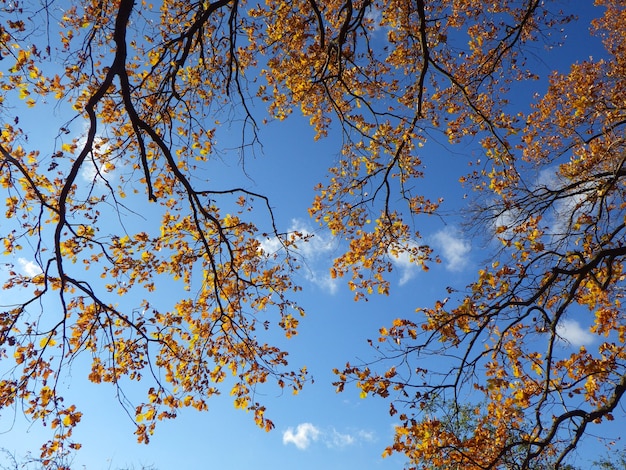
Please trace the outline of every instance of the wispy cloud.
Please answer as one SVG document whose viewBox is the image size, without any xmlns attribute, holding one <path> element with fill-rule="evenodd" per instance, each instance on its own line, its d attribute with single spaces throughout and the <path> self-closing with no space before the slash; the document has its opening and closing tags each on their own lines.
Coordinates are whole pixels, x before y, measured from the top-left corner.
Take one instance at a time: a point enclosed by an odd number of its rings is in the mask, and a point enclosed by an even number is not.
<svg viewBox="0 0 626 470">
<path fill-rule="evenodd" d="M 376 440 L 374 432 L 363 430 L 358 430 L 357 435 L 359 440 L 365 442 L 373 442 Z"/>
<path fill-rule="evenodd" d="M 276 237 L 269 237 L 260 241 L 261 249 L 267 256 L 272 256 L 283 249 L 283 245 L 280 240 Z"/>
<path fill-rule="evenodd" d="M 596 340 L 595 336 L 583 328 L 581 326 L 576 320 L 566 319 L 560 321 L 556 328 L 556 332 L 563 341 L 568 343 L 573 346 L 578 347 L 591 344 Z"/>
<path fill-rule="evenodd" d="M 83 180 L 87 182 L 95 181 L 100 183 L 104 183 L 103 178 L 107 178 L 107 176 L 110 176 L 110 172 L 106 170 L 106 166 L 103 164 L 96 166 L 93 159 L 86 159 L 81 167 L 80 175 Z"/>
<path fill-rule="evenodd" d="M 42 272 L 39 266 L 34 262 L 21 257 L 18 260 L 18 264 L 21 271 L 26 275 L 32 277 L 36 276 Z"/>
<path fill-rule="evenodd" d="M 103 178 L 107 178 L 111 176 L 113 173 L 105 162 L 106 156 L 110 151 L 110 145 L 106 143 L 103 139 L 96 137 L 94 143 L 93 156 L 86 159 L 82 165 L 80 174 L 83 179 L 88 182 L 95 181 L 103 182 Z M 86 139 L 84 138 L 79 140 L 78 145 L 79 150 L 84 144 Z"/>
<path fill-rule="evenodd" d="M 317 427 L 310 423 L 300 423 L 295 430 L 290 427 L 283 433 L 283 444 L 293 443 L 299 450 L 306 450 L 313 441 L 317 441 L 321 433 L 321 432 Z"/>
<path fill-rule="evenodd" d="M 113 167 L 105 162 L 110 161 L 111 147 L 106 138 L 96 134 L 93 143 L 93 148 L 91 154 L 86 158 L 81 167 L 80 171 L 80 175 L 83 180 L 87 182 L 95 182 L 100 184 L 104 183 L 104 178 L 109 179 L 114 173 Z M 76 142 L 76 152 L 81 152 L 87 141 L 87 135 L 89 131 L 89 124 L 85 124 L 82 133 Z"/>
<path fill-rule="evenodd" d="M 439 251 L 445 263 L 445 268 L 450 271 L 461 271 L 466 267 L 469 261 L 469 253 L 471 250 L 471 245 L 469 241 L 465 240 L 457 230 L 450 228 L 438 231 L 427 239 L 428 243 Z M 401 249 L 394 249 L 389 251 L 390 256 L 394 267 L 400 271 L 400 276 L 399 285 L 404 285 L 414 278 L 422 268 L 421 264 L 416 258 L 418 257 L 419 247 L 416 242 L 410 242 Z"/>
<path fill-rule="evenodd" d="M 341 433 L 334 429 L 333 428 L 331 434 L 328 436 L 329 440 L 326 444 L 331 443 L 332 447 L 344 447 L 355 444 L 356 440 L 355 436 L 347 433 Z"/>
<path fill-rule="evenodd" d="M 534 197 L 551 203 L 541 213 L 544 220 L 544 226 L 550 228 L 546 230 L 546 235 L 551 235 L 554 241 L 559 241 L 563 239 L 563 235 L 571 232 L 571 226 L 580 216 L 593 210 L 593 201 L 599 189 L 597 185 L 590 181 L 571 187 L 571 181 L 560 174 L 559 166 L 550 166 L 539 171 L 533 185 L 532 190 Z M 503 233 L 509 238 L 515 237 L 515 233 L 512 229 L 525 223 L 529 216 L 538 214 L 530 214 L 524 207 L 516 209 L 509 209 L 497 215 L 494 222 L 494 229 L 500 227 L 506 227 Z M 612 195 L 605 196 L 607 203 L 616 202 L 611 200 Z M 546 242 L 550 239 L 546 237 Z M 617 197 L 617 193 L 613 196 Z"/>
<path fill-rule="evenodd" d="M 471 250 L 471 246 L 470 242 L 466 240 L 454 229 L 445 229 L 437 232 L 431 237 L 431 241 L 434 247 L 438 248 L 441 252 L 446 268 L 450 271 L 462 271 L 467 265 L 469 261 L 469 253 Z"/>
<path fill-rule="evenodd" d="M 322 289 L 332 294 L 336 292 L 339 286 L 337 279 L 332 279 L 329 273 L 330 263 L 332 259 L 332 253 L 337 247 L 337 241 L 327 230 L 313 230 L 310 225 L 303 221 L 298 219 L 293 219 L 288 231 L 292 233 L 298 232 L 302 238 L 296 242 L 296 247 L 294 250 L 300 257 L 302 264 L 302 273 L 306 280 L 316 285 Z M 270 256 L 284 249 L 281 243 L 276 237 L 272 237 L 260 241 L 262 250 Z"/>
<path fill-rule="evenodd" d="M 567 195 L 565 188 L 572 183 L 559 174 L 558 167 L 554 166 L 542 170 L 539 174 L 534 186 L 542 191 L 562 191 L 562 196 L 553 203 L 548 226 L 550 226 L 553 234 L 558 235 L 565 233 L 569 230 L 569 224 L 576 220 L 577 217 L 591 210 L 593 205 L 590 201 L 590 195 L 595 194 L 594 185 L 590 182 L 579 185 L 574 192 Z"/>
<path fill-rule="evenodd" d="M 400 286 L 404 285 L 412 279 L 414 278 L 421 268 L 420 264 L 415 260 L 411 252 L 418 248 L 417 244 L 413 242 L 409 242 L 408 246 L 403 249 L 394 249 L 389 251 L 390 256 L 394 267 L 400 271 L 400 277 L 399 284 Z"/>
<path fill-rule="evenodd" d="M 283 444 L 294 444 L 299 450 L 306 450 L 313 442 L 320 441 L 328 448 L 342 448 L 363 443 L 372 442 L 376 439 L 374 433 L 364 430 L 358 430 L 354 432 L 340 432 L 333 427 L 326 429 L 322 429 L 309 422 L 299 424 L 296 428 L 289 427 L 283 434 Z"/>
<path fill-rule="evenodd" d="M 374 31 L 378 31 L 382 28 L 381 24 L 382 18 L 382 13 L 375 5 L 371 5 L 365 15 L 365 18 L 371 22 L 371 26 Z"/>
<path fill-rule="evenodd" d="M 304 272 L 306 279 L 316 285 L 323 290 L 331 294 L 335 294 L 337 292 L 339 285 L 339 281 L 336 279 L 334 279 L 328 274 L 319 270 L 314 270 L 307 268 Z"/>
</svg>

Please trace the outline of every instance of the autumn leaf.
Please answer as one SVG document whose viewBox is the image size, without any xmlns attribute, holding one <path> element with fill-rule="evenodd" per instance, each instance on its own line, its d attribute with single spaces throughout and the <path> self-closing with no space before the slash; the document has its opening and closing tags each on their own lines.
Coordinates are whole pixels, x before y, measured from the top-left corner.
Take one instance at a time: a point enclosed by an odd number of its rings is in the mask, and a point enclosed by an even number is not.
<svg viewBox="0 0 626 470">
<path fill-rule="evenodd" d="M 0 103 L 7 114 L 0 132 L 0 183 L 5 199 L 5 220 L 1 227 L 6 270 L 3 291 L 12 302 L 0 314 L 0 340 L 10 373 L 0 381 L 0 410 L 19 405 L 28 419 L 50 424 L 54 431 L 39 455 L 46 466 L 80 448 L 70 435 L 83 415 L 61 395 L 64 377 L 88 359 L 84 380 L 121 387 L 132 381 L 138 404 L 121 403 L 135 420 L 137 441 L 147 443 L 164 419 L 175 419 L 183 406 L 207 411 L 211 397 L 230 390 L 234 408 L 252 412 L 254 423 L 266 431 L 275 427 L 258 398 L 264 386 L 299 392 L 310 379 L 306 368 L 292 364 L 277 331 L 296 349 L 304 311 L 298 304 L 302 246 L 313 234 L 289 233 L 266 194 L 280 189 L 281 181 L 301 176 L 287 168 L 276 169 L 275 188 L 252 190 L 256 175 L 248 175 L 245 154 L 260 151 L 265 121 L 290 134 L 294 114 L 311 126 L 311 142 L 326 138 L 337 144 L 327 177 L 317 186 L 307 213 L 337 241 L 328 276 L 345 283 L 356 301 L 393 294 L 397 270 L 417 268 L 424 277 L 443 266 L 448 247 L 431 246 L 426 219 L 450 223 L 461 211 L 467 236 L 485 236 L 485 258 L 468 285 L 450 287 L 430 306 L 414 291 L 415 313 L 399 312 L 370 342 L 377 360 L 336 370 L 338 392 L 354 382 L 362 398 L 386 400 L 400 423 L 384 454 L 403 453 L 409 466 L 435 468 L 554 468 L 567 461 L 590 424 L 612 419 L 623 403 L 626 329 L 623 308 L 626 247 L 625 76 L 626 12 L 620 0 L 597 0 L 591 25 L 576 23 L 583 7 L 546 2 L 418 0 L 364 1 L 270 0 L 244 5 L 238 1 L 160 2 L 157 15 L 148 2 L 66 1 L 60 14 L 53 6 L 13 2 L 20 13 L 0 18 L 4 60 L 9 62 L 0 75 Z M 558 51 L 567 28 L 591 32 L 602 47 L 598 54 L 549 71 L 549 50 Z M 451 154 L 470 168 L 460 180 L 467 198 L 458 200 L 458 210 L 446 205 L 458 190 L 440 182 L 430 162 Z M 585 332 L 594 339 L 584 347 L 566 348 L 574 316 L 586 317 Z M 276 242 L 275 256 L 266 256 L 262 240 Z M 238 144 L 241 167 L 227 159 Z M 215 171 L 217 161 L 229 162 L 229 172 Z M 167 299 L 154 293 L 165 288 Z"/>
</svg>

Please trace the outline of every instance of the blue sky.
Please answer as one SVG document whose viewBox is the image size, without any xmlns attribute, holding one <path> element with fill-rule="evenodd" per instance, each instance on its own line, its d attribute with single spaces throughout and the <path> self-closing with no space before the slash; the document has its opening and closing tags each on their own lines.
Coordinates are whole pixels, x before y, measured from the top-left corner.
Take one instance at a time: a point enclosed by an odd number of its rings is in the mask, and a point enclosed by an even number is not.
<svg viewBox="0 0 626 470">
<path fill-rule="evenodd" d="M 423 151 L 428 176 L 418 183 L 425 194 L 435 194 L 446 187 L 445 216 L 420 219 L 424 240 L 435 248 L 443 261 L 426 273 L 405 259 L 395 259 L 391 295 L 355 303 L 344 281 L 330 279 L 328 269 L 341 248 L 339 242 L 307 216 L 307 209 L 314 195 L 312 187 L 326 177 L 326 170 L 337 158 L 341 137 L 332 130 L 328 138 L 316 142 L 305 120 L 293 115 L 287 121 L 262 127 L 260 137 L 264 148 L 245 154 L 246 178 L 239 171 L 239 154 L 228 152 L 212 169 L 216 181 L 230 187 L 239 184 L 270 197 L 279 228 L 314 234 L 309 243 L 301 246 L 300 253 L 305 262 L 298 281 L 304 288 L 297 298 L 308 314 L 300 323 L 299 335 L 291 339 L 275 338 L 276 343 L 290 351 L 292 366 L 306 365 L 314 380 L 298 396 L 270 388 L 259 390 L 259 400 L 268 407 L 267 414 L 277 426 L 270 434 L 256 427 L 251 416 L 235 409 L 226 389 L 224 396 L 211 399 L 207 414 L 184 410 L 176 420 L 160 423 L 149 446 L 135 444 L 134 425 L 116 399 L 115 390 L 108 385 L 94 385 L 86 382 L 84 368 L 88 363 L 76 363 L 61 382 L 67 400 L 85 412 L 74 437 L 84 445 L 73 461 L 76 469 L 104 470 L 152 465 L 160 470 L 215 468 L 225 470 L 249 468 L 346 469 L 400 469 L 404 463 L 402 456 L 380 457 L 385 447 L 392 441 L 394 420 L 388 413 L 388 403 L 378 399 L 361 399 L 351 386 L 343 394 L 334 393 L 332 368 L 340 368 L 348 361 L 371 360 L 375 356 L 365 339 L 376 339 L 379 328 L 443 297 L 446 285 L 462 287 L 472 281 L 474 272 L 487 261 L 491 246 L 482 238 L 473 238 L 461 231 L 466 190 L 455 182 L 467 171 L 467 156 L 479 151 L 471 143 L 453 150 L 437 143 L 436 134 Z M 0 417 L 0 446 L 22 457 L 29 451 L 36 455 L 38 445 L 49 437 L 49 430 L 36 423 L 25 423 L 18 409 L 12 417 L 6 410 Z M 557 59 L 564 64 L 598 53 L 598 43 L 587 39 L 584 26 L 570 26 L 568 47 L 557 52 L 537 51 L 549 71 Z M 18 109 L 24 127 L 39 130 L 30 134 L 30 145 L 49 149 L 57 128 L 41 129 L 40 113 L 44 110 L 62 125 L 64 113 L 38 106 L 34 110 Z M 561 333 L 569 342 L 561 347 L 576 347 L 596 341 L 583 323 L 571 318 Z M 36 270 L 26 249 L 23 255 L 11 261 L 25 274 Z M 592 440 L 588 443 L 592 458 L 605 454 Z M 166 301 L 172 292 L 157 290 L 154 301 Z M 129 399 L 139 398 L 142 392 L 131 385 L 127 390 Z M 268 251 L 276 248 L 271 239 L 263 242 Z M 224 140 L 228 147 L 228 131 L 222 131 Z M 82 132 L 78 123 L 72 132 Z M 2 229 L 13 222 L 2 221 Z"/>
<path fill-rule="evenodd" d="M 334 392 L 332 368 L 341 368 L 346 362 L 374 357 L 365 339 L 376 339 L 380 327 L 422 305 L 435 302 L 443 282 L 458 281 L 461 286 L 469 282 L 472 269 L 470 241 L 460 238 L 454 226 L 436 220 L 425 238 L 442 249 L 443 263 L 425 276 L 420 268 L 403 259 L 396 260 L 392 295 L 354 303 L 353 294 L 341 280 L 331 280 L 329 272 L 333 257 L 339 253 L 339 242 L 307 216 L 307 209 L 316 183 L 322 180 L 337 151 L 335 139 L 312 142 L 312 133 L 303 119 L 292 117 L 287 129 L 274 124 L 263 130 L 263 153 L 246 160 L 247 171 L 254 180 L 242 181 L 250 190 L 263 192 L 270 197 L 279 227 L 314 235 L 308 243 L 301 245 L 300 254 L 304 261 L 298 281 L 304 288 L 297 298 L 308 314 L 301 321 L 299 335 L 288 340 L 277 333 L 274 342 L 288 350 L 294 367 L 306 365 L 314 379 L 297 396 L 274 389 L 259 390 L 259 400 L 268 407 L 267 415 L 277 426 L 270 434 L 256 427 L 251 415 L 235 409 L 226 388 L 222 397 L 210 399 L 207 414 L 184 410 L 176 420 L 160 423 L 149 446 L 136 444 L 133 424 L 117 400 L 113 386 L 89 384 L 84 378 L 88 360 L 76 362 L 60 386 L 67 403 L 74 403 L 85 413 L 74 437 L 84 446 L 75 458 L 75 468 L 108 469 L 153 465 L 161 470 L 176 469 L 182 463 L 189 469 L 214 468 L 226 469 L 255 468 L 283 468 L 294 464 L 298 469 L 402 468 L 403 457 L 381 458 L 384 448 L 392 441 L 394 421 L 388 414 L 388 403 L 374 399 L 360 399 L 356 390 L 349 387 L 341 395 Z M 0 446 L 20 456 L 30 451 L 36 456 L 38 445 L 49 438 L 48 430 L 37 423 L 25 423 L 18 411 L 13 418 L 4 412 L 0 421 Z M 23 272 L 33 274 L 38 270 L 25 248 L 23 255 L 14 260 L 14 265 Z M 169 289 L 157 289 L 151 302 L 167 301 L 172 294 Z M 129 398 L 141 399 L 143 390 L 130 385 L 125 390 Z M 277 179 L 277 168 L 283 170 L 291 168 L 292 178 Z M 228 159 L 219 175 L 237 172 Z M 268 252 L 275 248 L 271 239 L 263 242 Z M 86 182 L 93 175 L 87 170 L 81 177 Z M 234 184 L 235 174 L 227 184 Z"/>
</svg>

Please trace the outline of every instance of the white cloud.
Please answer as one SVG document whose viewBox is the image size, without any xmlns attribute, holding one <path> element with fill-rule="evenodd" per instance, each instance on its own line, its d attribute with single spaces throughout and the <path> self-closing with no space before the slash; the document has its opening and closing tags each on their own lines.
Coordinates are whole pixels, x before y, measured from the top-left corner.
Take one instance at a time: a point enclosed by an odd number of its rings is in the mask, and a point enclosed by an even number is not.
<svg viewBox="0 0 626 470">
<path fill-rule="evenodd" d="M 286 430 L 283 434 L 283 444 L 294 444 L 298 449 L 303 450 L 307 449 L 313 442 L 318 441 L 322 442 L 326 447 L 338 449 L 358 444 L 364 442 L 373 442 L 375 439 L 375 434 L 369 431 L 361 430 L 351 433 L 344 433 L 340 432 L 333 427 L 323 430 L 310 423 L 302 423 L 297 426 L 295 430 L 291 427 Z"/>
<path fill-rule="evenodd" d="M 303 450 L 308 448 L 312 441 L 316 441 L 319 437 L 321 433 L 319 429 L 310 423 L 303 423 L 298 425 L 295 432 L 290 426 L 283 434 L 283 444 L 293 443 L 298 449 Z"/>
<path fill-rule="evenodd" d="M 510 209 L 504 209 L 503 211 L 494 213 L 494 217 L 492 225 L 492 230 L 496 233 L 500 234 L 500 237 L 510 238 L 514 236 L 513 228 L 519 224 L 520 214 L 520 210 Z"/>
<path fill-rule="evenodd" d="M 297 231 L 303 235 L 303 241 L 298 244 L 298 250 L 307 260 L 325 258 L 327 254 L 336 248 L 336 242 L 330 233 L 324 231 L 319 231 L 316 233 L 312 233 L 306 225 L 299 221 L 294 220 L 290 229 L 292 231 Z"/>
<path fill-rule="evenodd" d="M 330 441 L 328 441 L 332 443 L 332 447 L 345 447 L 353 444 L 356 442 L 356 438 L 349 434 L 345 434 L 341 433 L 334 429 L 333 429 L 330 437 Z"/>
<path fill-rule="evenodd" d="M 327 254 L 336 248 L 337 244 L 335 238 L 326 231 L 318 230 L 314 232 L 308 224 L 298 219 L 293 219 L 287 233 L 297 233 L 301 235 L 300 239 L 296 239 L 296 246 L 295 251 L 308 261 L 315 260 L 322 258 L 327 258 Z M 270 237 L 260 241 L 261 247 L 266 254 L 271 255 L 283 249 L 283 244 L 275 237 Z"/>
<path fill-rule="evenodd" d="M 559 166 L 552 166 L 543 169 L 539 172 L 534 184 L 533 191 L 538 197 L 547 200 L 551 200 L 550 206 L 543 215 L 546 227 L 550 227 L 548 234 L 555 236 L 555 241 L 562 240 L 562 235 L 571 231 L 571 224 L 575 222 L 578 217 L 593 210 L 593 200 L 597 193 L 599 187 L 591 181 L 582 183 L 573 188 L 570 187 L 571 181 L 560 174 Z M 523 213 L 518 218 L 517 225 L 521 224 L 526 218 Z M 557 199 L 554 193 L 560 193 Z M 616 202 L 607 200 L 607 203 Z"/>
<path fill-rule="evenodd" d="M 404 285 L 414 277 L 420 269 L 420 265 L 412 258 L 410 251 L 417 247 L 416 243 L 411 243 L 405 249 L 399 250 L 390 250 L 391 260 L 395 267 L 400 270 L 401 276 L 399 282 L 400 286 Z"/>
<path fill-rule="evenodd" d="M 330 278 L 329 270 L 330 266 L 329 263 L 332 259 L 332 252 L 337 248 L 337 241 L 328 231 L 324 230 L 313 231 L 307 223 L 297 219 L 293 219 L 291 225 L 287 231 L 291 233 L 300 233 L 301 239 L 296 241 L 296 248 L 291 248 L 292 251 L 300 256 L 302 263 L 302 272 L 306 280 L 315 284 L 322 289 L 327 291 L 332 294 L 336 293 L 339 284 L 337 279 Z M 283 249 L 283 244 L 275 237 L 260 240 L 261 248 L 268 256 L 274 255 Z"/>
<path fill-rule="evenodd" d="M 34 262 L 21 257 L 18 259 L 18 263 L 21 270 L 25 275 L 32 277 L 42 273 L 41 268 Z"/>
<path fill-rule="evenodd" d="M 359 430 L 357 434 L 360 440 L 368 442 L 372 442 L 375 441 L 375 435 L 372 431 Z"/>
<path fill-rule="evenodd" d="M 107 159 L 106 155 L 110 152 L 110 145 L 97 136 L 94 141 L 94 146 L 93 155 L 88 156 L 83 163 L 80 174 L 83 179 L 88 182 L 97 180 L 101 183 L 103 178 L 107 178 L 111 176 L 113 172 L 107 168 L 107 164 L 103 162 Z M 85 138 L 78 141 L 78 148 L 80 149 L 85 144 Z"/>
<path fill-rule="evenodd" d="M 569 224 L 573 221 L 580 215 L 591 210 L 592 205 L 586 192 L 594 193 L 594 186 L 591 182 L 582 184 L 576 188 L 574 193 L 566 197 L 564 195 L 553 203 L 548 226 L 551 227 L 553 234 L 558 235 L 565 233 L 569 230 Z M 544 190 L 561 191 L 566 194 L 565 188 L 570 185 L 570 181 L 560 176 L 558 168 L 554 166 L 544 169 L 539 174 L 535 186 Z"/>
<path fill-rule="evenodd" d="M 573 346 L 579 347 L 584 345 L 588 345 L 594 342 L 595 338 L 588 330 L 583 329 L 579 323 L 574 320 L 565 319 L 560 321 L 556 328 L 556 332 L 562 340 Z"/>
<path fill-rule="evenodd" d="M 337 279 L 333 279 L 329 274 L 323 274 L 319 271 L 315 271 L 310 269 L 305 269 L 304 274 L 306 279 L 331 294 L 335 294 L 338 290 L 339 282 Z"/>
<path fill-rule="evenodd" d="M 434 246 L 440 249 L 444 260 L 446 269 L 453 271 L 461 271 L 468 265 L 468 255 L 471 249 L 471 244 L 460 236 L 455 230 L 445 229 L 437 232 L 431 237 L 432 243 Z"/>
<path fill-rule="evenodd" d="M 365 18 L 371 22 L 371 26 L 375 32 L 381 30 L 382 12 L 375 6 L 371 4 L 367 11 L 365 14 Z"/>
<path fill-rule="evenodd" d="M 80 170 L 80 176 L 87 182 L 95 181 L 100 184 L 104 183 L 103 178 L 108 178 L 113 175 L 113 171 L 109 168 L 105 162 L 110 159 L 111 147 L 106 138 L 96 135 L 93 142 L 93 148 L 92 152 L 84 161 Z M 87 141 L 87 135 L 89 131 L 89 124 L 85 123 L 82 134 L 76 141 L 76 152 L 79 153 L 83 148 Z"/>
<path fill-rule="evenodd" d="M 559 184 L 558 170 L 558 166 L 552 166 L 550 167 L 544 168 L 539 172 L 535 182 L 535 188 L 553 188 Z"/>
<path fill-rule="evenodd" d="M 272 238 L 267 238 L 263 240 L 260 240 L 260 248 L 265 254 L 269 256 L 273 255 L 283 249 L 283 246 L 280 240 L 276 237 L 270 237 Z"/>
<path fill-rule="evenodd" d="M 106 178 L 110 172 L 106 168 L 104 164 L 102 164 L 97 167 L 95 166 L 94 159 L 88 158 L 83 162 L 83 165 L 81 167 L 80 175 L 85 181 L 90 182 L 97 180 L 98 182 L 102 182 L 102 178 Z"/>
</svg>

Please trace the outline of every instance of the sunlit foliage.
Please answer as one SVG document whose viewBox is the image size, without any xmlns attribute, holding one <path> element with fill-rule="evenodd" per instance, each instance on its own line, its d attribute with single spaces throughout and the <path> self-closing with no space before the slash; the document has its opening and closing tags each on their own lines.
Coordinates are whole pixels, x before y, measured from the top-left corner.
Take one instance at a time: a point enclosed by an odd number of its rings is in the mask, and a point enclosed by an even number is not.
<svg viewBox="0 0 626 470">
<path fill-rule="evenodd" d="M 236 407 L 252 411 L 256 423 L 268 430 L 273 427 L 254 390 L 268 381 L 297 393 L 308 379 L 306 369 L 289 366 L 286 352 L 268 342 L 274 329 L 293 337 L 303 311 L 292 299 L 297 261 L 291 253 L 302 234 L 280 232 L 267 198 L 242 188 L 217 186 L 208 169 L 220 153 L 219 131 L 225 124 L 239 128 L 242 148 L 256 144 L 262 122 L 286 120 L 294 111 L 308 117 L 318 139 L 339 128 L 343 135 L 341 156 L 312 202 L 309 214 L 345 243 L 346 250 L 336 258 L 330 275 L 345 278 L 357 300 L 374 293 L 388 294 L 392 256 L 405 256 L 425 269 L 438 258 L 420 238 L 420 216 L 437 214 L 445 193 L 430 198 L 420 192 L 418 180 L 429 177 L 420 157 L 431 132 L 441 132 L 451 145 L 471 138 L 481 143 L 482 163 L 461 182 L 476 191 L 475 220 L 502 243 L 498 257 L 478 272 L 473 285 L 380 330 L 379 352 L 394 363 L 378 373 L 373 366 L 349 364 L 338 373 L 337 388 L 355 380 L 363 395 L 381 395 L 401 418 L 394 441 L 384 453 L 405 453 L 413 467 L 429 463 L 444 468 L 533 468 L 536 462 L 560 465 L 593 423 L 611 418 L 626 389 L 623 296 L 626 87 L 626 12 L 621 0 L 596 0 L 598 17 L 592 28 L 606 46 L 602 56 L 572 65 L 568 72 L 551 74 L 548 91 L 529 108 L 517 109 L 514 90 L 537 79 L 535 48 L 559 45 L 562 25 L 575 20 L 576 4 L 544 0 L 428 0 L 160 1 L 70 1 L 24 2 L 0 0 L 0 102 L 4 119 L 0 139 L 0 175 L 8 222 L 1 230 L 7 269 L 0 321 L 0 410 L 19 405 L 28 417 L 48 424 L 54 435 L 41 449 L 44 461 L 81 446 L 71 436 L 84 411 L 64 401 L 58 385 L 67 367 L 87 357 L 89 381 L 114 383 L 123 398 L 124 383 L 142 380 L 146 396 L 130 408 L 139 442 L 148 442 L 158 420 L 175 417 L 183 406 L 204 410 L 211 395 L 230 391 Z M 421 409 L 435 399 L 454 404 L 470 394 L 480 395 L 472 432 L 459 435 Z M 566 355 L 556 348 L 563 321 L 573 309 L 591 315 L 600 346 Z M 31 108 L 63 118 L 50 142 L 22 131 L 19 118 Z M 263 252 L 261 241 L 269 236 L 282 242 L 283 249 L 274 255 Z M 167 284 L 172 303 L 155 305 L 150 294 Z M 431 370 L 420 358 L 430 355 L 446 357 L 444 370 Z M 20 255 L 33 260 L 24 271 L 13 266 Z M 528 178 L 541 170 L 552 170 L 548 179 Z M 157 222 L 158 230 L 141 226 L 145 219 Z"/>
</svg>

